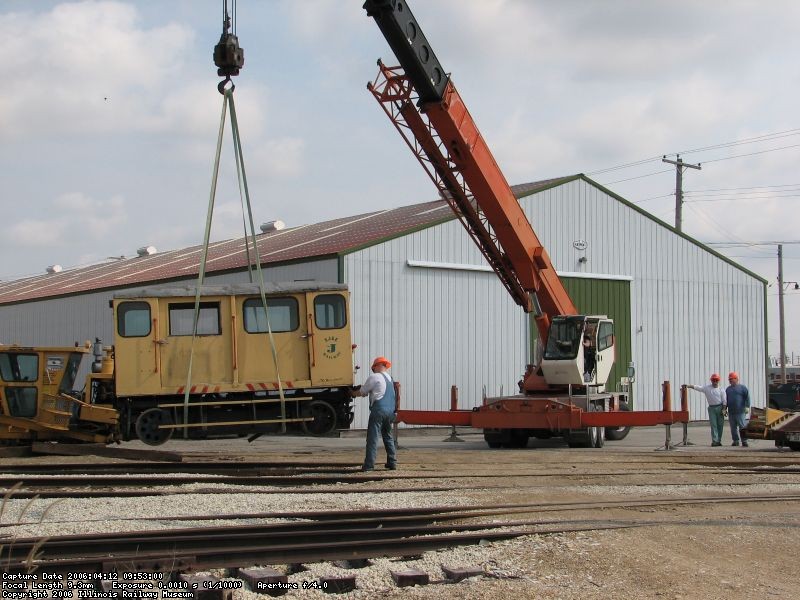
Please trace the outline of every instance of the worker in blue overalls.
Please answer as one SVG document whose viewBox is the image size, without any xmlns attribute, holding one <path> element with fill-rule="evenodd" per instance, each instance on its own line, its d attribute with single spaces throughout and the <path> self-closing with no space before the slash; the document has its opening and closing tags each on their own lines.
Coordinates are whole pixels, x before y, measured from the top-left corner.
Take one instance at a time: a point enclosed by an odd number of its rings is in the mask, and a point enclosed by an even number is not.
<svg viewBox="0 0 800 600">
<path fill-rule="evenodd" d="M 387 371 L 391 366 L 391 362 L 381 355 L 374 360 L 371 368 L 372 372 L 360 389 L 351 391 L 353 397 L 365 396 L 369 395 L 370 413 L 367 430 L 366 453 L 362 471 L 373 471 L 377 453 L 378 437 L 382 436 L 387 455 L 386 468 L 392 470 L 397 469 L 396 450 L 391 430 L 396 414 L 396 397 L 394 383 Z"/>
</svg>

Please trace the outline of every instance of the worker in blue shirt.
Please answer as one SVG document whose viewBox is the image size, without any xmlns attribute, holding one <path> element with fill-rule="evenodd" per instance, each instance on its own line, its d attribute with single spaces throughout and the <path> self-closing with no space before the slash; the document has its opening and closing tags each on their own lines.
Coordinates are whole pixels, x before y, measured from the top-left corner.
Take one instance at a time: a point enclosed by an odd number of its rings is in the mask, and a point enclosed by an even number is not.
<svg viewBox="0 0 800 600">
<path fill-rule="evenodd" d="M 729 385 L 726 389 L 726 401 L 730 428 L 733 441 L 731 446 L 739 446 L 741 437 L 741 445 L 747 448 L 748 444 L 745 434 L 745 428 L 749 419 L 750 409 L 750 396 L 748 388 L 739 383 L 739 375 L 735 372 L 731 372 L 728 377 Z"/>
</svg>

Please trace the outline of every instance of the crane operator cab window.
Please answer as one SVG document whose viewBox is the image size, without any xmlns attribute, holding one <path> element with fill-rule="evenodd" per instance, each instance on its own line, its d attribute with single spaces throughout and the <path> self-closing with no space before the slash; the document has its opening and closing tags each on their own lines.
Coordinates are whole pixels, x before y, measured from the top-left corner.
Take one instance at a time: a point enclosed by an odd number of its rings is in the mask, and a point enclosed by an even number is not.
<svg viewBox="0 0 800 600">
<path fill-rule="evenodd" d="M 571 360 L 576 358 L 583 338 L 585 322 L 585 317 L 581 316 L 574 317 L 560 317 L 553 319 L 550 328 L 544 358 L 547 360 Z"/>
<path fill-rule="evenodd" d="M 597 350 L 602 351 L 607 349 L 614 345 L 613 323 L 609 321 L 604 321 L 599 324 L 599 331 L 597 339 Z"/>
<path fill-rule="evenodd" d="M 34 382 L 38 381 L 39 363 L 39 356 L 34 354 L 0 353 L 0 376 L 4 382 L 16 384 L 27 382 Z M 37 390 L 36 386 L 5 385 L 4 392 L 10 416 L 33 418 L 37 412 Z"/>
</svg>

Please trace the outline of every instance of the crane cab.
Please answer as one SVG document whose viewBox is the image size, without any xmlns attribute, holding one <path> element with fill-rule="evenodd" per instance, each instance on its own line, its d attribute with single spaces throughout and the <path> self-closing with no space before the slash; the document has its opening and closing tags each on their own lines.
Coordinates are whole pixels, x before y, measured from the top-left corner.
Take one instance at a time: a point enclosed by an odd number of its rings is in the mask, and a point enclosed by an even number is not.
<svg viewBox="0 0 800 600">
<path fill-rule="evenodd" d="M 614 363 L 615 355 L 615 343 L 613 321 L 605 316 L 589 316 L 575 315 L 556 317 L 552 320 L 541 366 L 545 380 L 551 385 L 576 385 L 593 387 L 602 392 Z"/>
</svg>

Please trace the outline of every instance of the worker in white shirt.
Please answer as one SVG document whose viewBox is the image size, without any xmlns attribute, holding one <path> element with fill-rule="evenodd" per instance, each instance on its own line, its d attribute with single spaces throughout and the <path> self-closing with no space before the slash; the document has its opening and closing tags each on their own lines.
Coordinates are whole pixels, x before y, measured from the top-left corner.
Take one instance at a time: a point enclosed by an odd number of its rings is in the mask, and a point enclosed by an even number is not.
<svg viewBox="0 0 800 600">
<path fill-rule="evenodd" d="M 708 412 L 712 438 L 712 446 L 721 446 L 721 438 L 724 425 L 723 411 L 726 407 L 727 403 L 725 390 L 720 385 L 720 375 L 714 372 L 710 377 L 710 383 L 704 386 L 688 385 L 687 387 L 704 393 L 708 403 Z"/>
</svg>

